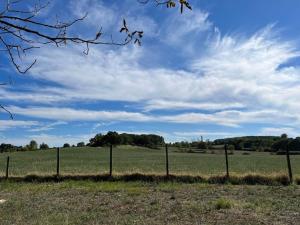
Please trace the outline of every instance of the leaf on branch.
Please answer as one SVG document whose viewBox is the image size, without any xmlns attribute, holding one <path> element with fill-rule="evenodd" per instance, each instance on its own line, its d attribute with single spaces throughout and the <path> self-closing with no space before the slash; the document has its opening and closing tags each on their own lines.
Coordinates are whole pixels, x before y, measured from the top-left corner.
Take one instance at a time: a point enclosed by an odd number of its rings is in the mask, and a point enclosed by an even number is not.
<svg viewBox="0 0 300 225">
<path fill-rule="evenodd" d="M 138 34 L 139 38 L 142 38 L 143 36 L 144 31 L 143 33 L 143 31 L 139 31 Z"/>
<path fill-rule="evenodd" d="M 192 8 L 187 0 L 180 0 L 179 2 L 181 6 L 180 7 L 180 11 L 182 15 L 184 7 L 188 8 L 188 9 L 192 10 Z"/>
<path fill-rule="evenodd" d="M 102 34 L 101 29 L 96 35 L 95 40 L 98 40 L 101 36 Z"/>
<path fill-rule="evenodd" d="M 172 8 L 176 7 L 176 3 L 174 1 L 171 1 L 167 2 L 166 6 L 167 4 L 167 8 Z"/>
<path fill-rule="evenodd" d="M 141 41 L 139 39 L 135 39 L 134 44 L 139 44 L 137 45 L 141 46 Z"/>
<path fill-rule="evenodd" d="M 124 30 L 127 34 L 129 31 L 129 30 L 127 26 L 126 21 L 127 20 L 123 19 L 123 26 L 120 30 L 120 32 L 121 34 Z"/>
</svg>

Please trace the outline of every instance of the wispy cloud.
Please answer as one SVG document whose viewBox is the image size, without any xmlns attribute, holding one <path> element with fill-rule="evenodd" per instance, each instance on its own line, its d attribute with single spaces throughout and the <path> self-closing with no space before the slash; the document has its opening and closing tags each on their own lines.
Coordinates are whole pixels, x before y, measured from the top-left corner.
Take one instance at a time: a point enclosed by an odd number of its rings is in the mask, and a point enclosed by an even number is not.
<svg viewBox="0 0 300 225">
<path fill-rule="evenodd" d="M 2 131 L 14 128 L 28 128 L 39 125 L 40 123 L 37 121 L 29 121 L 13 120 L 0 120 L 0 130 Z"/>
<path fill-rule="evenodd" d="M 50 147 L 59 147 L 63 146 L 64 143 L 68 143 L 72 145 L 74 144 L 75 145 L 79 142 L 83 141 L 88 144 L 89 139 L 95 135 L 94 133 L 72 135 L 68 134 L 62 135 L 51 135 L 43 133 L 36 135 L 26 135 L 23 137 L 5 137 L 5 142 L 8 143 L 12 143 L 19 146 L 24 146 L 30 142 L 30 140 L 34 140 L 39 144 L 43 143 L 47 143 Z"/>
<path fill-rule="evenodd" d="M 146 115 L 140 113 L 121 111 L 106 111 L 84 110 L 78 110 L 70 108 L 66 108 L 44 107 L 33 107 L 23 108 L 15 106 L 9 106 L 9 110 L 13 111 L 15 114 L 24 115 L 30 117 L 48 119 L 52 120 L 73 121 L 132 121 L 150 121 L 152 118 Z"/>
<path fill-rule="evenodd" d="M 54 128 L 61 125 L 65 125 L 69 123 L 62 121 L 58 121 L 56 122 L 45 124 L 41 124 L 41 126 L 39 127 L 34 128 L 29 130 L 29 131 L 33 132 L 37 132 L 48 131 L 54 129 L 56 129 Z"/>
<path fill-rule="evenodd" d="M 265 127 L 264 129 L 263 127 L 259 133 L 259 135 L 263 135 L 280 136 L 282 134 L 287 134 L 291 137 L 296 137 L 300 136 L 300 132 L 295 129 L 296 128 L 290 127 Z"/>
<path fill-rule="evenodd" d="M 209 19 L 209 13 L 196 8 L 191 13 L 180 16 L 171 16 L 172 20 L 166 19 L 158 21 L 141 12 L 131 11 L 126 14 L 128 21 L 138 27 L 145 27 L 153 40 L 139 48 L 131 46 L 122 48 L 94 47 L 88 56 L 82 55 L 82 49 L 72 45 L 62 48 L 49 49 L 45 48 L 35 50 L 32 57 L 40 59 L 30 72 L 31 79 L 45 82 L 42 89 L 29 88 L 15 91 L 9 88 L 0 90 L 0 99 L 14 102 L 10 109 L 16 114 L 29 117 L 59 121 L 83 121 L 112 122 L 117 121 L 201 124 L 206 123 L 240 128 L 244 124 L 269 124 L 265 127 L 283 127 L 300 125 L 300 91 L 300 67 L 289 65 L 290 61 L 300 56 L 299 48 L 294 41 L 283 39 L 274 25 L 269 25 L 251 35 L 237 34 L 222 34 Z M 119 11 L 113 4 L 109 9 L 104 2 L 94 1 L 75 1 L 74 6 L 75 15 L 82 15 L 86 10 L 90 10 L 90 14 L 86 21 L 87 25 L 95 28 L 104 20 L 110 26 L 117 27 L 123 15 L 117 15 Z M 117 110 L 104 110 L 96 105 L 98 101 L 114 102 L 119 101 L 129 103 L 129 108 Z M 159 57 L 164 59 L 159 66 L 145 65 L 144 60 L 154 60 Z M 164 47 L 170 47 L 170 52 L 153 51 L 154 45 L 159 50 Z M 36 131 L 49 130 L 55 126 L 47 126 L 32 129 Z M 179 51 L 187 56 L 180 59 L 172 56 Z M 25 100 L 30 107 L 17 105 Z M 85 103 L 92 104 L 93 110 L 87 109 Z M 264 129 L 263 133 L 274 132 L 274 129 Z M 199 48 L 199 40 L 205 40 Z"/>
</svg>

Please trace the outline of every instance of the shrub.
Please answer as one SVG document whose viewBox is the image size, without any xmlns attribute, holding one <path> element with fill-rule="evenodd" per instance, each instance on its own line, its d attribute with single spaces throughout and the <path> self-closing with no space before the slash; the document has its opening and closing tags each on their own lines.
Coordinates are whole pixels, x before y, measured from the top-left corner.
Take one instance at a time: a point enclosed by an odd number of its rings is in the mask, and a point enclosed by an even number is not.
<svg viewBox="0 0 300 225">
<path fill-rule="evenodd" d="M 214 202 L 214 208 L 218 210 L 223 209 L 228 209 L 232 208 L 233 204 L 230 200 L 221 198 Z"/>
<path fill-rule="evenodd" d="M 70 144 L 66 143 L 63 145 L 63 148 L 69 148 L 70 146 Z"/>
<path fill-rule="evenodd" d="M 85 143 L 83 142 L 79 142 L 78 144 L 77 142 L 77 147 L 84 147 L 85 145 Z"/>
<path fill-rule="evenodd" d="M 42 150 L 49 149 L 49 146 L 47 144 L 43 143 L 41 144 L 40 145 L 40 149 Z"/>
</svg>

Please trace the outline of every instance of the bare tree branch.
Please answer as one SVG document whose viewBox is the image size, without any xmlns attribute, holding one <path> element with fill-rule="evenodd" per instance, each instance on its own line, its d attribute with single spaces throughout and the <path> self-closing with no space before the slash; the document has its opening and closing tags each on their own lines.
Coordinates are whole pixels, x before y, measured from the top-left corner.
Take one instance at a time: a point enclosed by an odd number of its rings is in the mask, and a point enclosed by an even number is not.
<svg viewBox="0 0 300 225">
<path fill-rule="evenodd" d="M 31 9 L 26 9 L 29 3 L 24 0 L 1 0 L 5 2 L 0 13 L 0 52 L 8 57 L 8 58 L 17 71 L 22 74 L 26 73 L 34 66 L 37 61 L 37 58 L 27 65 L 23 66 L 22 59 L 26 56 L 27 52 L 45 45 L 53 44 L 58 47 L 65 45 L 69 43 L 81 44 L 85 47 L 84 54 L 89 54 L 90 45 L 105 45 L 124 46 L 130 43 L 140 45 L 144 34 L 142 30 L 130 30 L 124 18 L 123 23 L 120 32 L 124 37 L 123 41 L 114 41 L 112 34 L 109 40 L 103 39 L 102 26 L 95 34 L 92 38 L 83 38 L 79 36 L 70 35 L 68 31 L 72 27 L 86 18 L 87 14 L 80 18 L 74 19 L 68 22 L 62 22 L 58 20 L 53 24 L 45 22 L 37 17 L 42 10 L 48 7 L 50 3 L 49 1 L 37 0 L 33 4 Z M 146 4 L 153 1 L 156 5 L 165 5 L 169 8 L 175 8 L 177 3 L 181 6 L 181 14 L 184 7 L 191 9 L 188 0 L 159 0 L 138 0 L 136 1 L 142 4 Z M 0 105 L 0 108 L 9 113 L 12 119 L 12 115 L 4 106 Z M 0 85 L 5 85 L 5 83 L 0 83 Z"/>
</svg>

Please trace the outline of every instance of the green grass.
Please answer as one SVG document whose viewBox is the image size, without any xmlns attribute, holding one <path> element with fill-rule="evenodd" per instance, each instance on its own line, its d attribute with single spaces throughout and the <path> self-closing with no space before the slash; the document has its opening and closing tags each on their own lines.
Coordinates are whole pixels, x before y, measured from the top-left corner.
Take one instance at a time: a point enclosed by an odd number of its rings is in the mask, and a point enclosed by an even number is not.
<svg viewBox="0 0 300 225">
<path fill-rule="evenodd" d="M 216 199 L 214 206 L 216 207 L 214 208 L 218 210 L 225 209 L 229 209 L 233 207 L 233 203 L 229 200 L 227 199 L 221 198 L 217 200 Z"/>
<path fill-rule="evenodd" d="M 144 148 L 127 146 L 121 146 L 113 150 L 113 174 L 141 173 L 148 174 L 165 174 L 165 154 L 164 150 L 153 150 Z M 70 175 L 81 175 L 88 174 L 92 175 L 108 173 L 109 167 L 109 150 L 106 148 L 86 148 L 75 148 L 61 149 L 60 156 L 60 168 L 61 174 Z M 4 176 L 5 172 L 6 157 L 10 155 L 10 176 L 43 175 L 54 175 L 56 172 L 56 150 L 45 150 L 43 151 L 22 152 L 6 153 L 0 154 L 0 176 Z M 223 175 L 225 171 L 225 161 L 223 152 L 215 150 L 217 154 L 181 153 L 176 151 L 176 149 L 170 149 L 169 158 L 169 163 L 170 173 L 180 175 L 180 174 L 197 175 Z M 229 155 L 230 172 L 237 175 L 253 173 L 264 175 L 287 174 L 286 159 L 284 155 L 272 155 L 269 153 L 251 152 L 250 155 L 244 155 L 240 152 L 236 151 L 234 155 Z M 296 156 L 291 156 L 293 171 L 295 176 L 300 176 L 300 155 Z"/>
<path fill-rule="evenodd" d="M 70 181 L 59 183 L 28 183 L 0 182 L 0 199 L 7 201 L 0 203 L 0 225 L 7 225 L 46 225 L 82 225 L 89 224 L 122 225 L 131 224 L 148 225 L 165 224 L 169 225 L 212 224 L 232 225 L 245 224 L 249 225 L 268 224 L 286 225 L 284 224 L 296 225 L 300 222 L 300 187 L 295 185 L 289 186 L 251 186 L 243 185 L 239 186 L 225 185 L 191 184 L 186 184 L 169 182 L 157 183 L 129 182 L 100 182 L 78 181 Z"/>
</svg>

